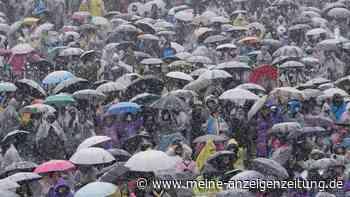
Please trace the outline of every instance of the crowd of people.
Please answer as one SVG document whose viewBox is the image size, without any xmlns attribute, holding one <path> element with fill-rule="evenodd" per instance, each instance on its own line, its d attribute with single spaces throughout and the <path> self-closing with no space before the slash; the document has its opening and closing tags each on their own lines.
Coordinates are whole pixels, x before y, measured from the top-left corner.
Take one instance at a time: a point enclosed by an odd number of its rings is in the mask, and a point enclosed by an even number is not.
<svg viewBox="0 0 350 197">
<path fill-rule="evenodd" d="M 160 197 L 219 196 L 256 197 L 350 197 L 350 135 L 350 68 L 350 1 L 346 0 L 230 0 L 172 0 L 9 0 L 0 2 L 0 197 Z M 172 187 L 138 187 L 137 181 L 141 178 L 147 180 L 181 180 L 185 186 L 187 180 L 231 181 L 235 180 L 248 181 L 265 180 L 284 181 L 288 180 L 323 181 L 325 187 L 316 186 L 304 188 L 230 188 L 223 185 L 204 188 L 199 186 L 178 188 Z M 342 181 L 343 185 L 336 188 L 330 186 L 332 181 Z"/>
</svg>

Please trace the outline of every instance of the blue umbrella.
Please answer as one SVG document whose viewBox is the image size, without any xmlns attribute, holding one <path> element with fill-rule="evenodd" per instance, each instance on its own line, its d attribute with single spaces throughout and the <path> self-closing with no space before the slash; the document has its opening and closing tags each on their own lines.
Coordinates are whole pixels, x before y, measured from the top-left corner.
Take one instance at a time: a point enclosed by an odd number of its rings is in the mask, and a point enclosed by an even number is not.
<svg viewBox="0 0 350 197">
<path fill-rule="evenodd" d="M 126 113 L 135 113 L 139 111 L 140 111 L 140 106 L 138 104 L 130 102 L 122 102 L 115 104 L 109 107 L 107 111 L 108 114 L 112 115 L 116 115 Z"/>
<path fill-rule="evenodd" d="M 118 188 L 118 187 L 110 183 L 104 182 L 93 182 L 86 185 L 79 190 L 75 193 L 74 197 L 106 197 L 111 195 L 117 192 Z"/>
<path fill-rule="evenodd" d="M 42 83 L 46 85 L 57 84 L 61 83 L 63 81 L 73 78 L 74 76 L 73 74 L 67 71 L 55 71 L 49 74 L 44 78 Z"/>
</svg>

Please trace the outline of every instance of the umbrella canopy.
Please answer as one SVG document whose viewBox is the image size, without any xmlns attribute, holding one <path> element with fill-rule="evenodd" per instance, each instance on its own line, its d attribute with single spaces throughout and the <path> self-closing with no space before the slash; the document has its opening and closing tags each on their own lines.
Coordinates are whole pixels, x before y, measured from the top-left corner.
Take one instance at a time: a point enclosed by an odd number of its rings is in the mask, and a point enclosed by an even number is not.
<svg viewBox="0 0 350 197">
<path fill-rule="evenodd" d="M 284 180 L 288 178 L 289 176 L 287 170 L 281 165 L 275 161 L 271 159 L 261 158 L 257 158 L 252 161 L 252 169 L 262 173 L 262 174 L 267 175 L 274 176 L 280 180 Z"/>
<path fill-rule="evenodd" d="M 289 147 L 281 147 L 279 148 L 273 152 L 271 159 L 272 159 L 282 165 L 285 165 L 290 159 L 291 158 L 292 158 L 293 153 L 291 148 Z"/>
<path fill-rule="evenodd" d="M 175 14 L 175 18 L 178 20 L 187 22 L 192 21 L 194 17 L 193 10 L 191 9 L 185 9 L 187 10 L 180 11 L 176 13 Z"/>
<path fill-rule="evenodd" d="M 32 114 L 38 113 L 55 112 L 56 110 L 56 109 L 49 105 L 43 104 L 32 104 L 34 105 L 30 105 L 26 106 L 19 111 L 22 113 L 34 113 Z"/>
<path fill-rule="evenodd" d="M 26 135 L 30 134 L 30 132 L 21 130 L 15 130 L 10 132 L 6 135 L 5 136 L 1 141 L 2 144 L 6 144 L 7 142 L 11 142 L 13 139 L 14 138 L 18 137 L 16 136 Z"/>
<path fill-rule="evenodd" d="M 229 61 L 231 62 L 226 62 L 219 64 L 216 66 L 215 65 L 215 69 L 241 69 L 248 70 L 252 68 L 247 64 L 243 62 L 233 61 Z"/>
<path fill-rule="evenodd" d="M 1 196 L 4 197 L 21 197 L 19 195 L 14 192 L 6 190 L 0 190 Z"/>
<path fill-rule="evenodd" d="M 251 92 L 247 90 L 238 88 L 233 89 L 229 90 L 228 90 L 221 94 L 219 98 L 219 99 L 224 100 L 236 101 L 247 100 L 254 100 L 254 101 L 259 99 L 259 96 L 258 96 Z"/>
<path fill-rule="evenodd" d="M 110 196 L 117 192 L 118 192 L 118 187 L 111 183 L 103 182 L 92 182 L 79 189 L 75 194 L 74 197 L 105 197 Z"/>
<path fill-rule="evenodd" d="M 201 68 L 197 69 L 191 72 L 190 75 L 194 77 L 198 77 L 202 74 L 209 70 L 210 69 L 204 68 Z"/>
<path fill-rule="evenodd" d="M 42 173 L 57 172 L 61 172 L 71 170 L 75 168 L 74 163 L 73 165 L 70 161 L 64 160 L 51 160 L 49 161 L 44 163 L 39 165 L 39 166 L 35 168 L 34 173 L 38 173 L 38 174 Z"/>
<path fill-rule="evenodd" d="M 212 62 L 212 61 L 209 57 L 203 56 L 191 56 L 185 60 L 191 63 L 198 63 L 207 64 L 211 64 Z"/>
<path fill-rule="evenodd" d="M 130 102 L 136 103 L 140 105 L 147 106 L 151 105 L 152 103 L 161 98 L 161 96 L 159 95 L 147 93 L 142 93 L 137 95 L 131 99 L 130 98 Z"/>
<path fill-rule="evenodd" d="M 120 77 L 116 80 L 116 83 L 121 84 L 126 87 L 130 85 L 134 81 L 138 79 L 141 79 L 142 77 L 142 76 L 136 73 L 127 73 Z"/>
<path fill-rule="evenodd" d="M 125 164 L 125 166 L 129 168 L 131 171 L 146 172 L 152 172 L 166 170 L 174 169 L 176 162 L 173 158 L 169 156 L 165 153 L 161 151 L 153 150 L 148 150 L 146 151 L 142 151 L 132 156 Z"/>
<path fill-rule="evenodd" d="M 143 60 L 139 63 L 146 65 L 159 65 L 163 64 L 163 61 L 161 59 L 157 58 L 148 58 Z"/>
<path fill-rule="evenodd" d="M 125 84 L 113 82 L 108 82 L 103 84 L 102 84 L 96 88 L 97 91 L 105 94 L 112 92 L 114 92 L 121 91 L 126 89 L 126 86 L 123 85 Z"/>
<path fill-rule="evenodd" d="M 125 162 L 133 156 L 128 152 L 127 151 L 122 149 L 118 149 L 114 148 L 115 149 L 109 149 L 106 151 L 110 152 L 115 158 L 117 163 L 118 162 Z"/>
<path fill-rule="evenodd" d="M 264 92 L 266 92 L 265 88 L 257 84 L 253 83 L 245 83 L 240 85 L 239 85 L 235 88 L 238 88 L 248 90 L 256 90 Z"/>
<path fill-rule="evenodd" d="M 130 102 L 122 102 L 115 104 L 109 107 L 106 113 L 112 115 L 116 115 L 126 113 L 135 113 L 139 112 L 141 108 L 138 104 Z"/>
<path fill-rule="evenodd" d="M 239 181 L 251 181 L 261 179 L 259 180 L 264 180 L 266 179 L 265 175 L 264 175 L 261 173 L 257 171 L 251 170 L 247 170 L 242 172 L 241 172 L 232 177 L 230 180 Z"/>
<path fill-rule="evenodd" d="M 346 76 L 346 77 L 341 78 L 337 80 L 334 82 L 335 86 L 341 89 L 348 90 L 350 89 L 350 76 Z"/>
<path fill-rule="evenodd" d="M 233 76 L 227 72 L 223 70 L 209 70 L 207 71 L 201 75 L 200 74 L 199 79 L 205 79 L 209 80 L 222 79 L 230 78 Z"/>
<path fill-rule="evenodd" d="M 284 69 L 299 68 L 304 68 L 305 66 L 303 63 L 295 61 L 288 61 L 284 63 L 279 66 L 280 69 Z"/>
<path fill-rule="evenodd" d="M 82 149 L 92 147 L 99 144 L 106 142 L 111 140 L 111 138 L 107 136 L 93 136 L 91 137 L 86 139 L 77 147 L 77 151 L 78 151 Z"/>
<path fill-rule="evenodd" d="M 34 49 L 30 44 L 24 43 L 23 44 L 19 44 L 13 47 L 11 50 L 12 53 L 15 54 L 21 55 L 30 53 L 34 51 Z"/>
<path fill-rule="evenodd" d="M 177 71 L 172 71 L 174 72 L 170 72 L 165 75 L 170 78 L 182 80 L 187 81 L 193 81 L 193 78 L 189 75 L 185 73 Z"/>
<path fill-rule="evenodd" d="M 75 103 L 75 102 L 74 98 L 70 95 L 64 93 L 60 93 L 62 94 L 59 94 L 47 97 L 44 102 L 44 103 L 49 105 L 64 106 Z"/>
<path fill-rule="evenodd" d="M 276 97 L 282 99 L 280 100 L 287 101 L 293 99 L 302 100 L 306 97 L 305 96 L 302 91 L 299 90 L 292 87 L 279 87 L 281 88 L 276 88 L 269 94 Z"/>
<path fill-rule="evenodd" d="M 49 85 L 58 84 L 66 80 L 73 78 L 74 76 L 73 74 L 67 71 L 63 71 L 64 70 L 60 71 L 55 71 L 49 74 L 44 78 L 42 83 L 46 85 Z"/>
<path fill-rule="evenodd" d="M 14 92 L 18 89 L 16 85 L 10 82 L 0 82 L 0 92 Z"/>
<path fill-rule="evenodd" d="M 331 118 L 322 116 L 318 116 L 308 115 L 306 116 L 305 117 L 305 125 L 308 126 L 320 126 L 324 128 L 332 128 L 330 127 L 334 126 L 334 122 Z"/>
<path fill-rule="evenodd" d="M 11 164 L 11 165 L 5 167 L 4 171 L 1 173 L 4 174 L 16 171 L 18 172 L 25 171 L 30 171 L 34 170 L 37 166 L 38 165 L 32 162 L 26 161 L 19 161 L 21 162 L 16 162 Z"/>
<path fill-rule="evenodd" d="M 237 46 L 233 44 L 229 43 L 225 43 L 227 44 L 223 44 L 216 47 L 216 50 L 221 51 L 221 50 L 232 49 L 237 49 Z"/>
<path fill-rule="evenodd" d="M 8 177 L 11 181 L 18 182 L 16 183 L 25 182 L 32 181 L 41 179 L 42 177 L 36 173 L 28 172 L 21 172 L 14 174 Z"/>
<path fill-rule="evenodd" d="M 164 110 L 168 110 L 183 111 L 187 111 L 188 107 L 184 101 L 183 101 L 179 98 L 171 94 L 166 94 L 168 95 L 163 96 L 158 100 L 154 102 L 151 106 L 151 107 Z"/>
<path fill-rule="evenodd" d="M 323 90 L 323 95 L 319 96 L 322 98 L 332 98 L 335 94 L 339 94 L 344 97 L 350 96 L 349 95 L 349 94 L 343 90 L 338 88 L 332 88 L 328 89 L 324 91 Z"/>
<path fill-rule="evenodd" d="M 286 133 L 300 131 L 302 130 L 302 126 L 299 123 L 295 122 L 283 122 L 285 123 L 280 123 L 273 125 L 273 126 L 269 132 L 270 133 Z"/>
<path fill-rule="evenodd" d="M 316 160 L 315 162 L 310 165 L 309 169 L 317 169 L 319 170 L 326 169 L 332 166 L 336 166 L 338 162 L 334 159 L 330 158 L 324 158 L 322 159 Z"/>
<path fill-rule="evenodd" d="M 7 178 L 3 179 L 1 179 L 0 182 L 0 191 L 3 190 L 15 190 L 15 189 L 20 187 L 20 185 L 18 183 Z"/>
<path fill-rule="evenodd" d="M 82 78 L 74 77 L 69 79 L 68 79 L 58 84 L 53 91 L 54 94 L 57 94 L 61 92 L 72 93 L 79 89 L 79 87 L 87 86 L 88 82 L 88 80 Z"/>
<path fill-rule="evenodd" d="M 120 25 L 113 30 L 116 32 L 124 32 L 129 33 L 127 32 L 132 33 L 136 33 L 140 31 L 133 25 L 129 24 L 122 24 Z"/>
<path fill-rule="evenodd" d="M 43 97 L 45 97 L 47 95 L 45 90 L 36 82 L 32 80 L 28 79 L 21 79 L 17 81 L 16 80 L 16 84 L 20 89 L 24 89 L 29 90 L 30 94 L 34 96 Z"/>
<path fill-rule="evenodd" d="M 248 112 L 247 117 L 248 115 L 248 121 L 250 121 L 257 113 L 265 104 L 268 98 L 268 96 L 266 95 L 262 97 L 257 100 Z"/>
<path fill-rule="evenodd" d="M 81 100 L 87 100 L 93 103 L 97 103 L 104 100 L 106 98 L 105 94 L 102 93 L 96 90 L 90 89 L 84 89 L 86 90 L 81 90 L 74 92 L 73 97 L 73 98 Z"/>
<path fill-rule="evenodd" d="M 350 17 L 350 10 L 349 10 L 345 8 L 334 8 L 330 10 L 329 10 L 327 14 L 329 16 L 334 18 L 343 19 Z"/>
<path fill-rule="evenodd" d="M 234 188 L 236 189 L 232 189 L 218 193 L 216 196 L 217 197 L 229 197 L 233 196 L 242 197 L 254 197 L 257 195 L 254 193 L 249 191 L 249 190 Z M 244 0 L 239 0 L 242 1 Z"/>
<path fill-rule="evenodd" d="M 75 164 L 82 165 L 94 165 L 111 163 L 111 162 L 115 161 L 115 158 L 107 151 L 105 149 L 93 147 L 88 147 L 90 148 L 83 148 L 79 150 L 71 156 L 70 161 Z"/>
<path fill-rule="evenodd" d="M 291 46 L 287 45 L 280 48 L 272 54 L 274 58 L 279 57 L 292 57 L 299 58 L 303 57 L 304 53 L 302 49 L 296 46 Z"/>
<path fill-rule="evenodd" d="M 308 86 L 312 86 L 314 85 L 319 86 L 319 85 L 331 82 L 330 80 L 325 78 L 319 77 L 312 79 L 306 82 L 305 85 Z"/>
<path fill-rule="evenodd" d="M 214 135 L 208 134 L 209 135 L 204 135 L 196 138 L 193 142 L 194 144 L 201 143 L 205 143 L 209 140 L 211 140 L 215 142 L 223 142 L 229 139 L 226 138 L 226 137 L 218 135 Z"/>
<path fill-rule="evenodd" d="M 204 41 L 204 43 L 209 44 L 211 43 L 222 42 L 228 39 L 224 36 L 222 35 L 214 35 L 212 36 L 207 37 Z"/>
<path fill-rule="evenodd" d="M 306 36 L 317 36 L 321 34 L 327 34 L 328 32 L 328 31 L 322 28 L 314 28 L 316 29 L 312 29 L 306 32 Z"/>
<path fill-rule="evenodd" d="M 158 41 L 160 40 L 159 37 L 156 36 L 151 34 L 142 34 L 137 37 L 137 38 L 141 40 Z"/>
<path fill-rule="evenodd" d="M 59 56 L 67 57 L 68 56 L 79 56 L 83 54 L 84 52 L 85 51 L 80 48 L 69 47 L 71 48 L 62 49 L 64 50 L 60 51 Z"/>
</svg>

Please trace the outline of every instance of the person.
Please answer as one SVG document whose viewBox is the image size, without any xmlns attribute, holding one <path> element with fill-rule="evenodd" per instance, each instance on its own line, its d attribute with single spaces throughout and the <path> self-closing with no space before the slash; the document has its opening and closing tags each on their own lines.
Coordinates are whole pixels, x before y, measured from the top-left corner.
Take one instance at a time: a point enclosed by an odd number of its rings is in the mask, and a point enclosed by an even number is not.
<svg viewBox="0 0 350 197">
<path fill-rule="evenodd" d="M 161 58 L 169 58 L 174 57 L 174 56 L 176 53 L 175 49 L 171 47 L 171 44 L 168 40 L 164 45 L 164 46 L 161 53 Z"/>
<path fill-rule="evenodd" d="M 12 98 L 9 102 L 4 111 L 0 113 L 0 117 L 1 125 L 0 124 L 1 132 L 0 136 L 4 136 L 9 132 L 18 129 L 20 125 L 21 120 L 19 115 L 18 110 L 20 106 L 18 102 L 15 98 Z"/>
<path fill-rule="evenodd" d="M 47 176 L 49 176 L 49 182 L 51 185 L 51 186 L 48 192 L 47 197 L 73 197 L 73 192 L 72 194 L 71 189 L 66 183 L 58 172 L 53 172 L 55 173 L 51 173 Z"/>
<path fill-rule="evenodd" d="M 302 105 L 300 101 L 298 100 L 289 100 L 287 106 L 287 113 L 285 114 L 284 121 L 289 122 L 297 122 L 301 124 L 303 127 L 304 123 L 304 117 L 302 113 L 301 114 Z"/>
<path fill-rule="evenodd" d="M 331 118 L 335 120 L 337 122 L 341 121 L 342 116 L 344 115 L 346 111 L 347 103 L 345 103 L 343 97 L 339 94 L 334 94 L 332 100 L 332 102 L 330 106 Z"/>
</svg>

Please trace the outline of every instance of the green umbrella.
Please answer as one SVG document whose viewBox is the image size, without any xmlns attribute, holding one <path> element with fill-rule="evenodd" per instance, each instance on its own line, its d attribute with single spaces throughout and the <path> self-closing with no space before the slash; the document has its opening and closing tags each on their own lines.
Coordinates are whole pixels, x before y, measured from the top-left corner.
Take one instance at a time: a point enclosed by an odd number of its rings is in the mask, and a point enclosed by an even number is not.
<svg viewBox="0 0 350 197">
<path fill-rule="evenodd" d="M 44 103 L 49 105 L 64 106 L 75 103 L 75 101 L 73 97 L 71 95 L 62 93 L 63 94 L 59 94 L 47 97 Z"/>
<path fill-rule="evenodd" d="M 0 85 L 0 92 L 13 92 L 17 90 L 17 86 L 12 83 L 8 82 L 1 82 Z"/>
</svg>

